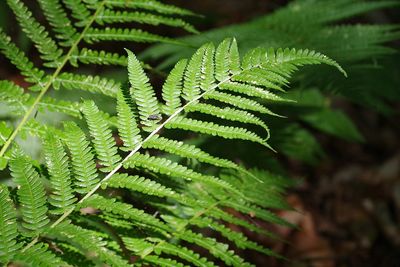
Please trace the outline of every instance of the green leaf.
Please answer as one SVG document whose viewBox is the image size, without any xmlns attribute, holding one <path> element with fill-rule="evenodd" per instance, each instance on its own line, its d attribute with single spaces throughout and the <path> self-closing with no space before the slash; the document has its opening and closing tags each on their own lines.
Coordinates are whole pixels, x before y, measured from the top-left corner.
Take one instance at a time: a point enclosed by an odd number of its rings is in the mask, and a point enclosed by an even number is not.
<svg viewBox="0 0 400 267">
<path fill-rule="evenodd" d="M 93 138 L 93 144 L 97 154 L 97 158 L 99 159 L 99 163 L 105 167 L 101 168 L 106 171 L 114 167 L 122 158 L 118 155 L 118 151 L 111 131 L 106 120 L 102 117 L 100 113 L 98 108 L 94 102 L 89 100 L 84 102 L 82 107 L 82 111 L 86 119 L 89 129 L 90 134 Z"/>
<path fill-rule="evenodd" d="M 145 130 L 150 131 L 154 129 L 157 125 L 160 120 L 161 116 L 158 106 L 158 102 L 153 89 L 149 83 L 149 80 L 136 57 L 131 51 L 127 50 L 128 56 L 128 70 L 129 80 L 131 85 L 130 92 L 133 99 L 138 108 L 140 120 L 143 125 Z"/>
<path fill-rule="evenodd" d="M 20 243 L 17 243 L 16 238 L 18 235 L 17 229 L 16 210 L 11 199 L 10 198 L 8 190 L 5 185 L 0 184 L 0 262 L 6 264 L 12 259 L 16 252 L 20 249 L 21 245 Z"/>
<path fill-rule="evenodd" d="M 47 216 L 47 212 L 45 188 L 39 175 L 27 157 L 22 155 L 15 155 L 10 161 L 10 166 L 11 174 L 15 182 L 18 186 L 18 199 L 21 204 L 20 209 L 22 213 L 22 226 L 29 232 L 25 233 L 30 236 L 40 234 L 43 230 L 50 220 Z"/>
</svg>

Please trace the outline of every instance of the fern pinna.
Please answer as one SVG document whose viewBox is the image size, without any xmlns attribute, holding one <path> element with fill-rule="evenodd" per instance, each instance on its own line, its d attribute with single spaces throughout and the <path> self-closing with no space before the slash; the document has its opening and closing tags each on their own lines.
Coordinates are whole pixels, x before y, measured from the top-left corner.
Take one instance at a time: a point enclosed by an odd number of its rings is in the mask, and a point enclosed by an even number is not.
<svg viewBox="0 0 400 267">
<path fill-rule="evenodd" d="M 344 73 L 336 62 L 319 53 L 306 50 L 257 48 L 240 57 L 235 39 L 226 39 L 215 48 L 213 43 L 203 45 L 190 59 L 182 59 L 174 67 L 163 84 L 160 97 L 150 83 L 142 64 L 130 50 L 125 50 L 128 56 L 81 47 L 86 43 L 110 40 L 175 42 L 175 40 L 130 28 L 100 28 L 111 23 L 135 22 L 155 25 L 162 24 L 195 31 L 192 27 L 177 16 L 193 15 L 188 11 L 152 0 L 127 1 L 65 0 L 40 0 L 39 3 L 55 35 L 55 39 L 37 22 L 24 4 L 18 0 L 7 0 L 8 4 L 15 14 L 22 28 L 40 53 L 43 66 L 37 68 L 4 32 L 0 32 L 0 50 L 19 70 L 30 85 L 27 90 L 10 81 L 0 81 L 0 99 L 12 118 L 20 118 L 14 130 L 9 120 L 0 122 L 1 166 L 8 169 L 12 178 L 0 186 L 0 262 L 6 265 L 10 263 L 26 266 L 134 266 L 252 266 L 240 256 L 239 250 L 253 250 L 270 256 L 281 257 L 269 249 L 249 239 L 242 233 L 232 230 L 230 225 L 242 227 L 259 234 L 274 238 L 274 234 L 243 218 L 247 215 L 269 223 L 292 226 L 273 213 L 273 209 L 288 209 L 282 197 L 285 188 L 291 184 L 288 180 L 262 170 L 248 169 L 232 160 L 212 155 L 194 144 L 188 136 L 207 136 L 235 141 L 250 141 L 272 150 L 267 141 L 270 135 L 266 116 L 279 116 L 268 109 L 265 103 L 290 101 L 275 93 L 283 92 L 292 74 L 301 66 L 323 63 L 334 66 Z M 79 64 L 107 64 L 128 66 L 129 88 L 107 78 L 67 72 L 64 67 L 79 67 Z M 115 111 L 107 112 L 88 96 L 76 101 L 54 98 L 46 94 L 51 88 L 58 90 L 83 90 L 104 97 L 115 104 Z M 16 137 L 21 134 L 36 136 L 42 141 L 44 161 L 35 161 L 18 144 Z M 33 118 L 36 111 L 41 112 L 47 110 L 72 116 L 59 127 L 54 127 Z"/>
</svg>

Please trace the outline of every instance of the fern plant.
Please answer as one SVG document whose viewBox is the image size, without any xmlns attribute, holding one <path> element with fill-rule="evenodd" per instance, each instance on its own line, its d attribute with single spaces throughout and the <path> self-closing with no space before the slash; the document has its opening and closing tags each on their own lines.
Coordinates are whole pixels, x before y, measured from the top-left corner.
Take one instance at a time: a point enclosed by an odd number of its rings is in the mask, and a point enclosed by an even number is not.
<svg viewBox="0 0 400 267">
<path fill-rule="evenodd" d="M 156 41 L 176 41 L 134 29 L 93 28 L 93 23 L 136 22 L 177 26 L 193 31 L 191 26 L 175 16 L 192 14 L 188 11 L 152 0 L 128 1 L 59 1 L 51 0 L 38 1 L 55 34 L 57 41 L 36 21 L 20 0 L 8 0 L 8 4 L 15 13 L 23 29 L 36 46 L 43 61 L 43 67 L 37 68 L 2 31 L 0 38 L 0 46 L 3 53 L 21 72 L 30 84 L 28 91 L 11 81 L 0 81 L 0 97 L 4 106 L 21 118 L 14 130 L 9 120 L 3 120 L 0 125 L 1 160 L 11 177 L 0 188 L 0 262 L 6 265 L 10 263 L 26 266 L 128 266 L 132 265 L 143 266 L 252 266 L 240 254 L 240 250 L 253 250 L 270 256 L 281 257 L 271 250 L 249 239 L 242 233 L 231 229 L 228 225 L 234 225 L 271 238 L 276 238 L 274 234 L 231 212 L 254 217 L 268 223 L 293 226 L 275 214 L 273 210 L 289 208 L 282 195 L 291 182 L 287 179 L 263 170 L 249 169 L 230 158 L 217 157 L 195 145 L 188 136 L 210 136 L 235 142 L 251 142 L 273 151 L 268 141 L 270 135 L 265 116 L 280 117 L 269 109 L 267 103 L 290 102 L 276 92 L 283 92 L 294 72 L 302 66 L 322 63 L 333 66 L 345 73 L 337 63 L 324 55 L 310 50 L 255 48 L 241 57 L 235 39 L 225 39 L 215 47 L 213 43 L 204 44 L 188 59 L 181 59 L 167 75 L 159 98 L 143 68 L 149 68 L 139 61 L 133 52 L 126 50 L 127 56 L 82 48 L 81 41 L 93 42 L 103 40 Z M 127 65 L 129 87 L 103 77 L 69 73 L 63 70 L 67 64 L 77 68 L 77 63 Z M 57 90 L 80 89 L 108 97 L 107 101 L 115 104 L 115 111 L 107 112 L 93 100 L 87 97 L 75 102 L 45 96 L 51 87 Z M 21 133 L 37 136 L 42 144 L 44 160 L 34 159 L 25 151 L 16 138 Z M 60 127 L 40 122 L 34 118 L 36 111 L 51 110 L 72 116 Z M 126 9 L 152 11 L 148 15 Z"/>
<path fill-rule="evenodd" d="M 399 24 L 371 24 L 367 22 L 353 24 L 353 20 L 358 21 L 358 16 L 391 8 L 399 8 L 399 1 L 329 0 L 325 1 L 311 0 L 295 0 L 270 14 L 263 15 L 251 21 L 210 30 L 197 35 L 183 37 L 179 39 L 191 45 L 183 48 L 173 44 L 158 44 L 147 49 L 140 57 L 146 60 L 155 59 L 162 63 L 157 67 L 163 69 L 181 58 L 189 55 L 206 41 L 219 42 L 233 34 L 239 43 L 239 51 L 244 53 L 257 47 L 294 47 L 298 49 L 310 48 L 320 52 L 339 61 L 349 75 L 349 79 L 327 69 L 318 68 L 319 75 L 315 75 L 315 68 L 310 68 L 294 78 L 288 97 L 297 101 L 271 104 L 270 109 L 278 113 L 284 111 L 286 116 L 291 119 L 291 123 L 275 118 L 269 123 L 276 130 L 270 141 L 275 148 L 290 158 L 315 164 L 325 154 L 314 135 L 315 130 L 352 142 L 363 142 L 364 139 L 351 119 L 342 111 L 334 107 L 337 99 L 345 99 L 367 108 L 372 108 L 387 115 L 393 114 L 392 103 L 400 99 L 398 75 L 395 70 L 398 59 L 398 51 L 389 43 L 400 39 Z M 257 166 L 266 165 L 266 159 L 255 164 L 255 159 L 275 158 L 253 146 L 251 151 L 258 155 L 247 162 Z M 218 141 L 208 145 L 219 151 Z M 239 143 L 232 151 L 242 149 Z"/>
</svg>

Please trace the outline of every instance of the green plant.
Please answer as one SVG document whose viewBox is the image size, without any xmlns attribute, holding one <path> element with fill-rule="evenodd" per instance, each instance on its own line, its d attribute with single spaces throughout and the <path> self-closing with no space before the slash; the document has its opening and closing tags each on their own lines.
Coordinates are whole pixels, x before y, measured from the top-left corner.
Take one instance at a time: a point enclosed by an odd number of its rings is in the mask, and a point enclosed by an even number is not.
<svg viewBox="0 0 400 267">
<path fill-rule="evenodd" d="M 89 42 L 108 40 L 163 42 L 187 44 L 178 40 L 147 33 L 140 30 L 95 29 L 93 25 L 136 21 L 156 25 L 160 23 L 195 31 L 193 27 L 177 17 L 191 12 L 151 0 L 130 1 L 124 0 L 85 1 L 75 0 L 39 0 L 57 41 L 34 19 L 20 0 L 7 0 L 23 29 L 39 51 L 44 66 L 37 68 L 4 32 L 0 32 L 0 50 L 16 66 L 29 84 L 26 90 L 12 81 L 0 81 L 0 98 L 5 111 L 0 127 L 1 160 L 4 177 L 12 176 L 0 185 L 0 261 L 5 264 L 12 262 L 30 266 L 84 266 L 99 265 L 122 266 L 133 265 L 180 266 L 186 265 L 207 266 L 223 265 L 248 266 L 238 250 L 246 249 L 277 257 L 282 257 L 229 227 L 233 225 L 273 238 L 274 234 L 238 216 L 232 211 L 270 223 L 293 226 L 276 215 L 273 210 L 290 208 L 281 196 L 292 181 L 261 169 L 248 169 L 238 161 L 239 153 L 219 158 L 200 146 L 198 137 L 211 137 L 230 147 L 237 143 L 255 144 L 269 151 L 270 124 L 264 119 L 285 121 L 270 110 L 269 105 L 292 101 L 280 94 L 289 83 L 289 79 L 300 66 L 325 63 L 345 72 L 336 62 L 319 53 L 304 49 L 251 49 L 241 58 L 235 39 L 223 39 L 215 49 L 213 42 L 203 45 L 188 59 L 180 58 L 165 80 L 161 91 L 153 88 L 144 70 L 154 71 L 151 67 L 139 61 L 129 49 L 126 56 L 82 47 L 82 41 Z M 68 68 L 78 67 L 83 64 L 128 66 L 129 87 L 105 77 L 87 75 L 82 72 L 67 72 Z M 38 137 L 43 147 L 44 159 L 29 156 L 17 138 L 20 134 Z M 62 125 L 41 121 L 34 114 L 56 112 L 71 116 Z M 78 99 L 66 99 L 59 95 L 47 96 L 51 88 L 61 91 L 82 89 L 92 94 L 78 93 Z M 126 12 L 125 8 L 150 11 L 145 14 L 136 11 Z"/>
<path fill-rule="evenodd" d="M 315 130 L 353 142 L 363 142 L 364 138 L 347 115 L 336 107 L 338 101 L 350 101 L 362 106 L 374 109 L 386 115 L 393 114 L 392 103 L 400 99 L 398 74 L 397 67 L 400 54 L 386 43 L 400 39 L 399 25 L 391 24 L 382 24 L 352 23 L 358 16 L 383 9 L 399 7 L 398 1 L 316 0 L 296 0 L 272 13 L 257 18 L 252 21 L 210 30 L 197 35 L 179 38 L 191 46 L 182 47 L 171 44 L 159 44 L 151 47 L 140 55 L 145 60 L 156 59 L 160 62 L 159 69 L 163 69 L 181 58 L 189 55 L 206 41 L 218 42 L 232 35 L 238 40 L 240 53 L 244 53 L 257 47 L 271 48 L 292 47 L 299 49 L 313 49 L 339 61 L 348 74 L 348 79 L 323 67 L 309 68 L 294 77 L 289 91 L 285 96 L 297 101 L 281 103 L 272 103 L 270 109 L 278 113 L 284 113 L 290 120 L 290 122 L 272 118 L 269 122 L 275 133 L 269 143 L 279 151 L 292 158 L 314 164 L 320 159 L 324 152 L 313 134 Z M 246 163 L 256 166 L 272 165 L 261 159 L 257 164 L 255 159 L 275 158 L 253 146 L 251 150 L 258 156 L 249 158 Z M 222 150 L 216 141 L 209 146 L 218 151 Z M 240 143 L 231 150 L 242 150 Z"/>
</svg>

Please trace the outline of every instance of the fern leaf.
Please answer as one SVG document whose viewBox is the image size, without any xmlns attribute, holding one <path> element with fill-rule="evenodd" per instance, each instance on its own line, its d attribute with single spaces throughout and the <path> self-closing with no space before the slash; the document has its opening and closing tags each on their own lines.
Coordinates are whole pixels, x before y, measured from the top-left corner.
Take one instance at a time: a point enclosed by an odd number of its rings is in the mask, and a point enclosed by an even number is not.
<svg viewBox="0 0 400 267">
<path fill-rule="evenodd" d="M 42 79 L 44 75 L 44 72 L 36 68 L 34 65 L 25 55 L 11 40 L 9 36 L 7 36 L 0 28 L 0 48 L 5 56 L 10 60 L 13 65 L 14 65 L 20 70 L 22 75 L 26 77 L 25 81 L 37 84 L 42 87 L 43 87 Z"/>
<path fill-rule="evenodd" d="M 117 53 L 112 53 L 101 50 L 99 51 L 86 48 L 84 48 L 70 56 L 70 63 L 74 66 L 78 67 L 78 62 L 85 64 L 108 65 L 113 65 L 126 66 L 127 64 L 127 57 L 122 55 L 120 55 Z"/>
<path fill-rule="evenodd" d="M 181 117 L 177 117 L 165 126 L 169 129 L 180 129 L 207 134 L 215 136 L 219 136 L 228 139 L 239 139 L 246 140 L 258 143 L 269 148 L 270 148 L 268 144 L 260 137 L 254 133 L 244 128 L 228 126 L 219 125 L 211 122 L 206 122 L 187 118 Z"/>
<path fill-rule="evenodd" d="M 23 263 L 23 266 L 35 266 L 46 267 L 61 266 L 59 267 L 71 266 L 55 255 L 48 249 L 48 245 L 43 243 L 38 243 L 33 246 L 29 247 L 27 250 L 19 252 L 15 257 L 15 261 L 18 263 Z"/>
<path fill-rule="evenodd" d="M 177 18 L 166 17 L 149 13 L 137 12 L 119 11 L 115 11 L 106 9 L 96 18 L 96 22 L 102 25 L 105 23 L 109 24 L 109 23 L 135 22 L 139 23 L 152 25 L 156 26 L 161 25 L 165 25 L 175 27 L 182 28 L 189 32 L 194 33 L 198 33 L 198 31 L 190 24 L 181 19 Z"/>
<path fill-rule="evenodd" d="M 3 146 L 7 141 L 10 135 L 12 134 L 13 130 L 5 121 L 1 121 L 3 122 L 0 122 L 0 146 Z M 4 170 L 7 166 L 8 162 L 8 156 L 6 155 L 4 156 L 0 156 L 0 170 Z"/>
<path fill-rule="evenodd" d="M 251 223 L 250 223 L 246 220 L 237 217 L 227 212 L 226 211 L 216 207 L 212 209 L 207 210 L 206 215 L 207 215 L 214 218 L 218 220 L 221 220 L 234 225 L 241 226 L 255 233 L 261 234 L 275 239 L 279 239 L 276 235 Z"/>
<path fill-rule="evenodd" d="M 20 209 L 22 213 L 22 226 L 28 231 L 27 235 L 35 235 L 40 233 L 49 222 L 47 215 L 46 196 L 44 186 L 38 173 L 34 169 L 32 165 L 25 156 L 14 156 L 10 162 L 11 174 L 19 188 L 17 192 L 19 201 L 21 205 Z"/>
<path fill-rule="evenodd" d="M 232 208 L 245 214 L 252 214 L 256 217 L 261 219 L 267 222 L 271 222 L 275 224 L 283 225 L 289 227 L 294 227 L 294 225 L 279 217 L 273 213 L 265 209 L 263 209 L 251 204 L 245 203 L 231 199 L 232 200 L 228 200 L 224 201 L 225 205 Z"/>
<path fill-rule="evenodd" d="M 212 184 L 219 187 L 238 193 L 238 191 L 229 184 L 213 176 L 204 175 L 196 172 L 184 166 L 177 163 L 164 158 L 159 158 L 147 155 L 137 153 L 124 162 L 124 167 L 127 168 L 140 167 L 148 169 L 154 172 L 167 175 L 174 178 L 183 178 L 189 181 L 194 181 Z"/>
<path fill-rule="evenodd" d="M 53 238 L 73 244 L 76 247 L 80 249 L 77 251 L 85 256 L 89 256 L 89 259 L 96 263 L 100 265 L 105 263 L 111 266 L 117 266 L 126 267 L 130 266 L 126 260 L 122 258 L 113 251 L 106 247 L 107 243 L 100 237 L 96 235 L 91 231 L 65 221 L 46 231 L 46 235 Z"/>
<path fill-rule="evenodd" d="M 48 202 L 56 208 L 50 212 L 57 214 L 62 214 L 73 207 L 73 204 L 76 202 L 71 185 L 71 175 L 69 169 L 68 162 L 68 158 L 62 145 L 61 141 L 57 138 L 52 133 L 48 133 L 44 142 L 44 146 L 45 158 L 48 171 L 50 176 L 50 181 L 53 190 Z"/>
<path fill-rule="evenodd" d="M 185 198 L 171 189 L 164 186 L 156 182 L 137 175 L 133 176 L 129 176 L 128 174 L 114 174 L 112 177 L 103 184 L 102 183 L 102 188 L 109 188 L 107 187 L 116 188 L 125 188 L 134 191 L 140 192 L 148 195 L 152 195 L 160 197 L 169 197 L 179 199 Z"/>
<path fill-rule="evenodd" d="M 229 54 L 228 52 L 229 57 L 230 69 L 230 73 L 234 75 L 240 73 L 242 70 L 241 66 L 239 53 L 237 43 L 235 38 L 233 38 L 230 45 L 229 50 Z"/>
<path fill-rule="evenodd" d="M 225 82 L 220 85 L 218 89 L 227 90 L 253 97 L 257 97 L 263 99 L 273 101 L 286 102 L 290 102 L 290 101 L 283 98 L 262 88 L 248 84 L 236 82 Z"/>
<path fill-rule="evenodd" d="M 124 95 L 125 94 L 121 92 L 118 94 L 117 101 L 118 126 L 119 135 L 123 142 L 123 146 L 124 146 L 123 150 L 129 151 L 134 149 L 142 140 L 139 129 L 136 123 L 136 117 L 133 111 L 133 106 L 130 102 L 130 99 Z"/>
<path fill-rule="evenodd" d="M 196 266 L 206 267 L 215 266 L 214 264 L 210 262 L 205 258 L 203 258 L 198 254 L 184 247 L 164 242 L 163 240 L 152 238 L 151 241 L 158 243 L 153 243 L 137 238 L 123 237 L 123 241 L 127 248 L 127 249 L 132 251 L 136 254 L 142 256 L 145 261 L 148 261 L 148 254 L 154 250 L 155 254 L 159 255 L 164 254 L 169 255 L 176 256 Z M 177 261 L 176 264 L 180 264 Z"/>
<path fill-rule="evenodd" d="M 118 151 L 111 131 L 106 120 L 102 117 L 96 104 L 92 101 L 85 101 L 82 107 L 82 111 L 86 119 L 89 129 L 90 133 L 93 138 L 93 142 L 96 153 L 101 165 L 106 166 L 102 170 L 106 171 L 115 166 L 122 158 L 118 155 Z"/>
<path fill-rule="evenodd" d="M 15 114 L 22 113 L 24 112 L 26 107 L 29 96 L 26 94 L 24 94 L 24 89 L 10 81 L 3 80 L 5 81 L 0 81 L 0 100 L 1 100 L 9 106 Z"/>
<path fill-rule="evenodd" d="M 213 105 L 200 103 L 195 104 L 190 106 L 186 109 L 189 112 L 198 112 L 218 117 L 223 119 L 240 122 L 244 123 L 248 123 L 260 126 L 265 129 L 268 134 L 269 139 L 269 129 L 267 125 L 259 118 L 253 114 L 246 111 L 236 109 L 227 107 L 223 108 L 220 108 Z"/>
<path fill-rule="evenodd" d="M 149 79 L 144 72 L 139 62 L 135 56 L 131 51 L 127 50 L 128 56 L 128 70 L 129 80 L 131 85 L 130 92 L 134 101 L 138 108 L 141 123 L 145 126 L 144 129 L 150 131 L 154 129 L 157 125 L 160 119 L 161 115 L 158 106 L 158 102 L 153 89 L 149 83 Z"/>
<path fill-rule="evenodd" d="M 107 7 L 113 8 L 117 7 L 122 8 L 129 8 L 140 9 L 157 12 L 161 14 L 180 15 L 194 15 L 191 11 L 171 5 L 165 4 L 155 0 L 141 0 L 135 1 L 115 0 L 106 0 L 105 2 Z"/>
<path fill-rule="evenodd" d="M 180 96 L 182 92 L 182 78 L 187 65 L 187 60 L 183 59 L 177 63 L 168 76 L 163 86 L 162 91 L 162 95 L 164 102 L 165 100 L 165 105 L 163 109 L 163 112 L 168 115 L 172 115 L 181 105 Z"/>
<path fill-rule="evenodd" d="M 103 29 L 91 28 L 86 31 L 84 38 L 85 41 L 90 44 L 102 41 L 128 41 L 148 43 L 159 42 L 169 43 L 182 44 L 181 43 L 173 39 L 155 34 L 150 33 L 139 29 L 134 29 L 112 28 L 107 27 Z"/>
<path fill-rule="evenodd" d="M 178 155 L 184 158 L 190 158 L 199 160 L 200 162 L 204 162 L 210 164 L 220 167 L 227 168 L 236 168 L 237 166 L 235 163 L 225 159 L 215 157 L 205 152 L 193 145 L 189 145 L 182 142 L 170 139 L 165 138 L 157 135 L 154 135 L 153 137 L 143 144 L 143 148 L 147 148 L 158 149 L 169 153 Z"/>
<path fill-rule="evenodd" d="M 17 243 L 16 238 L 18 235 L 17 228 L 16 211 L 12 201 L 10 198 L 8 190 L 6 186 L 0 184 L 0 262 L 6 264 L 12 259 L 16 252 L 20 249 L 21 245 L 20 243 Z"/>
<path fill-rule="evenodd" d="M 48 62 L 44 64 L 49 67 L 57 67 L 61 64 L 61 60 L 62 50 L 58 48 L 55 42 L 50 38 L 48 33 L 43 26 L 38 23 L 33 17 L 32 14 L 24 4 L 19 0 L 7 0 L 8 4 L 13 11 L 16 16 L 19 23 L 22 27 L 23 30 L 34 43 L 41 55 L 41 58 Z"/>
<path fill-rule="evenodd" d="M 40 103 L 38 105 L 38 109 L 41 111 L 46 110 L 54 112 L 58 112 L 75 117 L 76 118 L 81 118 L 82 116 L 79 110 L 81 106 L 80 103 L 61 100 L 57 100 L 51 97 L 44 97 Z"/>
<path fill-rule="evenodd" d="M 99 77 L 100 76 L 81 75 L 69 73 L 64 72 L 57 76 L 53 83 L 54 89 L 59 89 L 61 86 L 66 89 L 78 89 L 88 91 L 90 92 L 103 94 L 112 97 L 116 97 L 118 92 L 121 85 L 113 80 Z"/>
<path fill-rule="evenodd" d="M 261 74 L 257 72 L 258 68 L 252 68 L 252 69 L 244 71 L 234 76 L 233 81 L 238 82 L 248 83 L 252 85 L 261 87 L 263 88 L 272 89 L 284 92 L 284 91 L 281 86 L 275 83 L 266 77 L 269 77 L 262 73 Z M 269 74 L 268 72 L 267 75 Z"/>
<path fill-rule="evenodd" d="M 68 147 L 71 154 L 71 160 L 72 168 L 75 180 L 74 183 L 76 187 L 76 192 L 83 194 L 89 192 L 99 181 L 96 168 L 96 164 L 94 160 L 94 155 L 91 148 L 90 143 L 86 139 L 86 137 L 82 130 L 73 122 L 68 122 L 63 124 L 66 132 L 65 136 L 65 141 Z"/>
<path fill-rule="evenodd" d="M 229 240 L 235 243 L 238 248 L 245 249 L 249 249 L 257 251 L 269 256 L 273 256 L 277 257 L 278 255 L 272 251 L 263 247 L 252 241 L 248 240 L 246 236 L 245 236 L 240 232 L 233 231 L 225 226 L 210 219 L 206 217 L 200 217 L 191 221 L 191 225 L 192 224 L 198 227 L 205 228 L 210 228 L 215 231 L 218 231 L 223 236 Z"/>
<path fill-rule="evenodd" d="M 165 267 L 187 267 L 187 265 L 185 265 L 173 259 L 163 258 L 157 256 L 151 255 L 149 256 L 147 256 L 144 261 L 156 266 Z"/>
<path fill-rule="evenodd" d="M 222 81 L 228 78 L 229 78 L 230 70 L 230 62 L 229 51 L 231 40 L 232 39 L 228 38 L 223 40 L 218 46 L 216 50 L 215 57 L 215 77 L 218 81 Z"/>
<path fill-rule="evenodd" d="M 169 228 L 161 221 L 151 215 L 147 214 L 143 210 L 135 209 L 131 205 L 121 202 L 115 200 L 117 199 L 105 198 L 96 194 L 95 194 L 84 200 L 79 206 L 82 208 L 85 207 L 90 207 L 122 216 L 127 219 L 133 220 L 135 224 L 136 223 L 142 225 L 148 225 L 162 230 L 168 232 Z"/>
<path fill-rule="evenodd" d="M 213 73 L 212 60 L 214 47 L 210 44 L 206 44 L 196 51 L 194 55 L 191 58 L 188 64 L 184 77 L 183 96 L 186 101 L 190 101 L 196 98 L 200 94 L 201 90 L 206 90 L 210 87 L 213 80 Z"/>
<path fill-rule="evenodd" d="M 44 14 L 56 33 L 56 37 L 62 40 L 61 45 L 66 46 L 70 46 L 77 40 L 78 34 L 74 27 L 72 26 L 70 21 L 62 6 L 58 0 L 39 0 L 39 3 L 44 12 Z"/>
<path fill-rule="evenodd" d="M 38 138 L 44 139 L 49 132 L 51 132 L 56 136 L 60 138 L 64 137 L 64 133 L 60 130 L 56 128 L 49 125 L 47 125 L 34 119 L 29 119 L 25 124 L 23 128 L 23 132 L 25 133 L 29 133 L 30 135 L 40 137 Z"/>
<path fill-rule="evenodd" d="M 216 266 L 205 258 L 183 246 L 175 245 L 171 243 L 161 242 L 163 243 L 159 243 L 154 249 L 154 252 L 158 255 L 162 254 L 167 254 L 179 257 L 180 258 L 189 262 L 195 266 L 204 267 L 211 267 Z"/>
<path fill-rule="evenodd" d="M 202 59 L 200 78 L 201 79 L 200 86 L 201 90 L 206 91 L 208 91 L 213 85 L 215 80 L 214 73 L 214 57 L 215 49 L 214 45 L 212 43 L 208 44 L 207 44 L 205 49 L 203 58 Z"/>
<path fill-rule="evenodd" d="M 83 26 L 87 25 L 87 20 L 88 22 L 90 16 L 90 12 L 82 2 L 81 0 L 63 0 L 63 2 L 67 8 L 71 10 L 71 16 L 75 19 L 79 21 L 75 23 L 76 26 L 83 27 Z"/>
<path fill-rule="evenodd" d="M 306 49 L 302 50 L 302 49 L 298 50 L 294 49 L 279 49 L 275 50 L 271 48 L 271 49 L 267 50 L 265 54 L 265 61 L 263 61 L 263 65 L 289 65 L 298 66 L 309 65 L 322 64 L 322 63 L 336 67 L 336 68 L 346 76 L 347 76 L 346 72 L 343 69 L 338 63 L 322 54 L 311 50 Z"/>
<path fill-rule="evenodd" d="M 254 100 L 248 98 L 230 94 L 218 91 L 212 91 L 207 93 L 204 97 L 206 99 L 211 99 L 216 100 L 223 103 L 232 105 L 232 106 L 245 110 L 251 111 L 255 111 L 261 113 L 277 116 L 279 116 L 261 104 Z"/>
<path fill-rule="evenodd" d="M 195 233 L 189 230 L 187 230 L 180 234 L 180 238 L 186 241 L 200 246 L 208 250 L 211 254 L 225 262 L 229 266 L 252 266 L 246 262 L 240 257 L 233 252 L 235 251 L 230 250 L 227 244 L 222 243 L 218 242 L 213 238 L 205 237 L 200 234 Z"/>
</svg>

